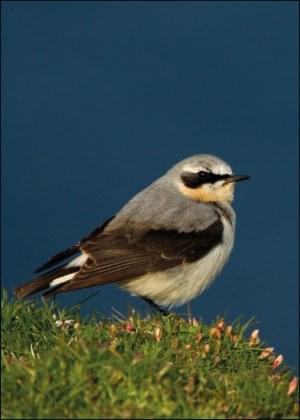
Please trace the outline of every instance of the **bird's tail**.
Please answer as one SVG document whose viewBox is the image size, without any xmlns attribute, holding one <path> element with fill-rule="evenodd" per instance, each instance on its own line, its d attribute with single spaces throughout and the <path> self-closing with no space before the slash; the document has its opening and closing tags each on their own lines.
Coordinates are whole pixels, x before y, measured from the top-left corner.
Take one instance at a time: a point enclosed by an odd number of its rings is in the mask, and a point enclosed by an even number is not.
<svg viewBox="0 0 300 420">
<path fill-rule="evenodd" d="M 43 296 L 52 294 L 58 286 L 73 279 L 84 263 L 87 257 L 83 254 L 78 257 L 74 259 L 68 264 L 63 264 L 45 273 L 34 278 L 30 281 L 22 284 L 13 290 L 17 298 L 24 298 L 40 291 L 47 289 Z"/>
<path fill-rule="evenodd" d="M 22 284 L 14 289 L 14 292 L 17 298 L 24 298 L 46 289 L 47 289 L 43 296 L 54 294 L 56 289 L 60 285 L 72 279 L 80 269 L 88 257 L 83 252 L 77 257 L 72 259 L 69 263 L 63 262 L 68 258 L 79 252 L 80 252 L 78 245 L 73 245 L 72 247 L 51 257 L 49 260 L 35 271 L 37 273 L 44 271 L 44 273 L 39 275 L 28 282 Z M 58 266 L 59 263 L 63 263 Z"/>
<path fill-rule="evenodd" d="M 79 271 L 80 267 L 61 267 L 45 274 L 34 278 L 30 281 L 22 284 L 13 290 L 17 298 L 24 298 L 40 291 L 47 289 L 52 289 L 59 284 L 72 279 L 78 271 Z"/>
<path fill-rule="evenodd" d="M 107 220 L 79 242 L 73 245 L 67 249 L 54 255 L 44 264 L 37 269 L 35 273 L 45 272 L 37 276 L 30 281 L 23 284 L 14 289 L 14 292 L 17 298 L 24 298 L 40 291 L 47 289 L 44 294 L 44 296 L 50 296 L 58 292 L 62 284 L 71 281 L 80 270 L 87 260 L 88 256 L 85 252 L 81 250 L 80 245 L 89 240 L 93 237 L 101 233 L 107 225 L 114 217 Z M 80 254 L 67 263 L 65 261 L 74 256 Z M 59 267 L 58 264 L 62 264 Z"/>
</svg>

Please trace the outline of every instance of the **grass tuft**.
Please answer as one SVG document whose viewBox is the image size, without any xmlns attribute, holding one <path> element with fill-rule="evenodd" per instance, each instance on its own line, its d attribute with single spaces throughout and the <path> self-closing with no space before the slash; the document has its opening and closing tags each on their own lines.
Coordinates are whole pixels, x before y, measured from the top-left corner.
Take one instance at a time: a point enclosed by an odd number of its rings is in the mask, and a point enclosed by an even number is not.
<svg viewBox="0 0 300 420">
<path fill-rule="evenodd" d="M 2 318 L 2 419 L 89 418 L 93 419 L 116 418 L 212 418 L 221 419 L 282 418 L 287 419 L 298 418 L 297 379 L 274 351 L 262 342 L 257 331 L 247 336 L 250 322 L 246 323 L 236 322 L 229 326 L 220 316 L 210 325 L 205 325 L 200 321 L 193 318 L 188 321 L 173 315 L 165 317 L 154 315 L 145 319 L 134 312 L 125 319 L 112 320 L 93 317 L 82 319 L 77 310 L 65 312 L 52 303 L 39 306 L 29 301 L 9 301 L 4 290 L 1 298 Z"/>
</svg>

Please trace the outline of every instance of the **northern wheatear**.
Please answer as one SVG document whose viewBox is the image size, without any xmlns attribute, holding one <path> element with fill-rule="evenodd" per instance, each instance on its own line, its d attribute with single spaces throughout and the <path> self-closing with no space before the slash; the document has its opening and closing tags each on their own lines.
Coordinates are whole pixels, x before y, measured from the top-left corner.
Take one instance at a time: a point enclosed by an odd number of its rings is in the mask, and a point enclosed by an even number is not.
<svg viewBox="0 0 300 420">
<path fill-rule="evenodd" d="M 17 297 L 25 297 L 39 291 L 46 289 L 44 295 L 47 296 L 78 289 L 114 283 L 134 294 L 139 296 L 160 310 L 184 304 L 199 295 L 217 276 L 227 261 L 234 243 L 235 213 L 231 206 L 235 182 L 250 179 L 245 175 L 234 175 L 229 165 L 214 155 L 200 154 L 180 161 L 165 174 L 135 196 L 113 217 L 106 221 L 87 236 L 66 250 L 55 255 L 37 270 L 41 275 L 15 289 Z"/>
</svg>

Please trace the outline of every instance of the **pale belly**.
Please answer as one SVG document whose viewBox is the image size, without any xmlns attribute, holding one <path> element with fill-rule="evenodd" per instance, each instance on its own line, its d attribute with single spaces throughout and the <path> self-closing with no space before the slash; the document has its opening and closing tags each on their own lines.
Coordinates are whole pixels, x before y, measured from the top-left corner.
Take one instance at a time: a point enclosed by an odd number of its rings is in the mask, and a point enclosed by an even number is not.
<svg viewBox="0 0 300 420">
<path fill-rule="evenodd" d="M 202 293 L 216 277 L 220 272 L 226 263 L 228 259 L 233 246 L 234 236 L 232 227 L 228 221 L 223 218 L 224 227 L 222 243 L 217 246 L 204 257 L 196 262 L 183 264 L 179 267 L 175 267 L 161 272 L 147 274 L 129 281 L 124 284 L 120 284 L 121 287 L 132 293 L 152 300 L 159 305 L 171 307 L 181 305 L 193 299 Z"/>
</svg>

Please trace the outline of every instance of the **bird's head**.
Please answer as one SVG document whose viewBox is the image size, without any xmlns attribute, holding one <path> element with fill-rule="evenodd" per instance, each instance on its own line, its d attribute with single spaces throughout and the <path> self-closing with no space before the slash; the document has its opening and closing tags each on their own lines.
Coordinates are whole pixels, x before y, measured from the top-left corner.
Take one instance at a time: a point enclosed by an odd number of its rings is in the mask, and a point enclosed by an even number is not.
<svg viewBox="0 0 300 420">
<path fill-rule="evenodd" d="M 234 187 L 236 182 L 249 179 L 251 177 L 244 175 L 237 175 L 233 174 L 231 167 L 225 162 L 219 158 L 213 155 L 201 154 L 185 159 L 174 166 L 168 173 L 168 175 L 181 193 L 191 199 L 202 202 L 232 202 L 234 193 Z"/>
</svg>

